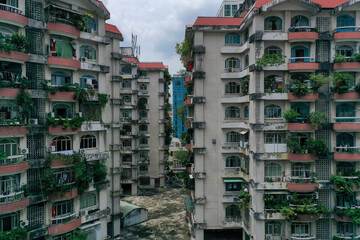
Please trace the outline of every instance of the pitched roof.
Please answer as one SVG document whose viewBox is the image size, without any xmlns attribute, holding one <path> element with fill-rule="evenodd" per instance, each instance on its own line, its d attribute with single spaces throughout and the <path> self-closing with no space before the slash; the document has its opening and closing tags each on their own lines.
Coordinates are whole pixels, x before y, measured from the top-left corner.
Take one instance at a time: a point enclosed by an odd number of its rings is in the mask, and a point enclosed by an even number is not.
<svg viewBox="0 0 360 240">
<path fill-rule="evenodd" d="M 97 1 L 109 14 L 110 12 L 109 11 L 104 4 L 105 3 L 101 3 L 103 2 L 98 0 Z"/>
<path fill-rule="evenodd" d="M 137 58 L 133 57 L 127 57 L 129 58 L 124 57 L 123 59 L 132 63 L 133 63 L 137 64 L 138 62 Z"/>
<path fill-rule="evenodd" d="M 317 4 L 321 5 L 322 8 L 334 8 L 342 4 L 351 1 L 349 0 L 310 0 L 313 2 Z M 274 0 L 259 0 L 254 4 L 254 8 L 259 8 L 271 2 L 276 1 Z"/>
<path fill-rule="evenodd" d="M 195 26 L 236 26 L 241 24 L 243 20 L 243 18 L 236 18 L 218 17 L 198 17 L 195 22 L 194 25 Z"/>
<path fill-rule="evenodd" d="M 121 33 L 119 29 L 114 25 L 106 23 L 106 31 L 111 32 L 116 34 L 120 34 L 121 36 Z"/>
<path fill-rule="evenodd" d="M 164 69 L 167 67 L 161 62 L 141 62 L 143 63 L 139 63 L 138 65 L 140 69 L 146 69 L 144 68 L 151 69 Z"/>
</svg>

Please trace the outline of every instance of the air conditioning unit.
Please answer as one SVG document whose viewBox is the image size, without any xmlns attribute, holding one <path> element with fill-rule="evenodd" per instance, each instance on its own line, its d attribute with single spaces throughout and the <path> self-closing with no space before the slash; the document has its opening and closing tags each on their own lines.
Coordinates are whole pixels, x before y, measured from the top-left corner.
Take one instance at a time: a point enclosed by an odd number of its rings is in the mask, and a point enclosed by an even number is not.
<svg viewBox="0 0 360 240">
<path fill-rule="evenodd" d="M 271 235 L 266 235 L 266 238 L 264 239 L 269 240 L 273 240 L 273 236 Z"/>
<path fill-rule="evenodd" d="M 77 112 L 76 115 L 76 117 L 82 117 L 83 116 L 82 112 Z"/>
<path fill-rule="evenodd" d="M 289 202 L 292 198 L 292 195 L 287 195 L 287 197 L 286 197 Z"/>
<path fill-rule="evenodd" d="M 86 216 L 88 213 L 88 211 L 86 210 L 82 211 L 80 211 L 80 216 Z"/>
<path fill-rule="evenodd" d="M 29 152 L 28 148 L 24 148 L 20 150 L 20 153 L 23 155 L 30 153 Z"/>
<path fill-rule="evenodd" d="M 38 125 L 38 119 L 33 118 L 29 118 L 28 123 L 31 125 Z"/>
<path fill-rule="evenodd" d="M 86 57 L 81 57 L 81 61 L 83 62 L 87 62 L 88 58 Z"/>
<path fill-rule="evenodd" d="M 55 152 L 55 146 L 48 146 L 46 147 L 47 151 L 48 152 Z"/>
<path fill-rule="evenodd" d="M 85 154 L 86 152 L 86 150 L 84 149 L 80 149 L 80 154 Z"/>
<path fill-rule="evenodd" d="M 20 227 L 23 228 L 29 225 L 29 221 L 27 220 L 23 220 L 21 221 L 20 222 Z"/>
<path fill-rule="evenodd" d="M 312 194 L 312 198 L 316 200 L 319 199 L 319 195 L 318 192 L 314 192 L 316 193 Z"/>
</svg>

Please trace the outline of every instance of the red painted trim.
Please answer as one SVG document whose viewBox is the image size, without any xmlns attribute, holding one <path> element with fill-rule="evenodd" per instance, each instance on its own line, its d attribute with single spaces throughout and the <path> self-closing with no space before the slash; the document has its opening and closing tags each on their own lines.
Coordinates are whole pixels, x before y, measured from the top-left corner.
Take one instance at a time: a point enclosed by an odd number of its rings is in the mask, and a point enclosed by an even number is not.
<svg viewBox="0 0 360 240">
<path fill-rule="evenodd" d="M 81 218 L 78 218 L 74 220 L 73 221 L 62 224 L 51 226 L 49 227 L 48 231 L 49 235 L 55 235 L 68 232 L 73 230 L 79 227 L 80 227 L 81 223 Z"/>
<path fill-rule="evenodd" d="M 288 40 L 303 39 L 317 39 L 319 38 L 319 34 L 315 32 L 292 32 L 288 33 Z"/>
<path fill-rule="evenodd" d="M 183 105 L 187 106 L 185 105 L 191 105 L 191 99 L 187 99 L 185 100 Z"/>
<path fill-rule="evenodd" d="M 359 160 L 360 162 L 360 153 L 334 153 L 334 159 L 337 160 Z"/>
<path fill-rule="evenodd" d="M 360 67 L 360 63 L 358 62 L 347 62 L 343 63 L 335 63 L 334 66 L 334 70 L 338 70 L 351 69 L 359 69 Z"/>
<path fill-rule="evenodd" d="M 81 62 L 77 60 L 65 58 L 57 57 L 48 57 L 48 59 L 47 63 L 50 65 L 55 65 L 68 67 L 75 68 L 80 68 L 81 66 Z"/>
<path fill-rule="evenodd" d="M 19 90 L 20 89 L 12 88 L 0 88 L 0 96 L 3 97 L 16 97 Z"/>
<path fill-rule="evenodd" d="M 316 221 L 319 219 L 319 216 L 313 215 L 299 215 L 299 219 L 300 217 L 299 221 L 303 222 L 307 222 Z"/>
<path fill-rule="evenodd" d="M 360 130 L 360 123 L 334 123 L 334 130 Z"/>
<path fill-rule="evenodd" d="M 318 63 L 304 62 L 298 62 L 294 63 L 288 63 L 288 70 L 317 70 L 319 69 L 319 65 Z"/>
<path fill-rule="evenodd" d="M 80 37 L 80 30 L 76 28 L 65 24 L 55 23 L 47 23 L 47 30 L 50 31 L 54 31 L 61 32 L 73 35 L 77 37 Z"/>
<path fill-rule="evenodd" d="M 48 98 L 51 99 L 64 99 L 73 100 L 75 95 L 75 93 L 73 92 L 57 92 L 54 94 L 50 94 L 52 93 L 48 92 Z"/>
<path fill-rule="evenodd" d="M 334 99 L 338 100 L 345 99 L 359 99 L 360 97 L 359 93 L 355 92 L 350 92 L 342 94 L 334 93 Z"/>
<path fill-rule="evenodd" d="M 29 131 L 26 127 L 22 126 L 9 126 L 7 127 L 0 127 L 0 136 L 9 135 L 25 135 L 29 133 Z"/>
<path fill-rule="evenodd" d="M 61 167 L 68 166 L 70 165 L 66 163 L 65 160 L 61 159 L 52 159 L 50 165 L 48 166 L 53 167 Z"/>
<path fill-rule="evenodd" d="M 288 156 L 288 160 L 297 161 L 314 161 L 318 159 L 318 157 L 310 154 L 295 154 L 289 153 Z"/>
<path fill-rule="evenodd" d="M 66 133 L 75 132 L 79 132 L 81 131 L 81 127 L 77 128 L 79 129 L 74 130 L 73 131 L 69 125 L 65 130 L 62 129 L 62 125 L 58 125 L 60 126 L 52 127 L 50 126 L 48 130 L 49 133 Z"/>
<path fill-rule="evenodd" d="M 1 165 L 0 168 L 0 174 L 4 174 L 15 173 L 27 171 L 29 168 L 29 162 L 20 162 L 22 163 L 18 163 L 6 165 Z"/>
<path fill-rule="evenodd" d="M 30 199 L 28 198 L 18 201 L 9 203 L 0 204 L 0 214 L 7 213 L 5 212 L 10 212 L 25 208 L 29 206 L 30 204 Z"/>
<path fill-rule="evenodd" d="M 352 221 L 352 218 L 349 216 L 340 216 L 336 214 L 334 214 L 334 219 L 338 221 L 344 221 L 349 222 L 347 221 Z"/>
<path fill-rule="evenodd" d="M 320 185 L 316 183 L 314 184 L 297 184 L 289 183 L 288 186 L 288 190 L 296 192 L 311 192 L 316 190 L 319 186 Z"/>
<path fill-rule="evenodd" d="M 360 38 L 360 32 L 352 31 L 354 32 L 348 31 L 350 32 L 338 32 L 334 33 L 334 39 L 347 39 Z"/>
<path fill-rule="evenodd" d="M 288 130 L 299 131 L 309 131 L 316 130 L 319 128 L 314 128 L 310 125 L 305 123 L 304 124 L 300 123 L 288 123 Z"/>
<path fill-rule="evenodd" d="M 6 19 L 11 21 L 19 23 L 25 26 L 26 25 L 28 25 L 28 18 L 22 15 L 15 13 L 7 11 L 1 10 L 0 11 L 0 15 L 2 19 Z"/>
<path fill-rule="evenodd" d="M 298 97 L 292 94 L 293 93 L 288 93 L 288 99 L 291 100 L 297 100 L 301 99 L 306 100 L 315 100 L 319 98 L 318 93 L 310 93 L 303 97 Z"/>
<path fill-rule="evenodd" d="M 49 200 L 52 201 L 56 200 L 56 201 L 60 200 L 64 200 L 74 198 L 78 196 L 78 192 L 77 189 L 74 189 L 70 191 L 65 193 L 66 194 L 60 194 L 60 193 L 56 195 L 52 196 L 49 197 Z"/>
<path fill-rule="evenodd" d="M 23 61 L 25 62 L 28 61 L 28 54 L 26 53 L 15 51 L 11 51 L 11 53 L 10 54 L 6 52 L 2 51 L 1 53 L 0 51 L 0 58 L 7 58 Z"/>
</svg>

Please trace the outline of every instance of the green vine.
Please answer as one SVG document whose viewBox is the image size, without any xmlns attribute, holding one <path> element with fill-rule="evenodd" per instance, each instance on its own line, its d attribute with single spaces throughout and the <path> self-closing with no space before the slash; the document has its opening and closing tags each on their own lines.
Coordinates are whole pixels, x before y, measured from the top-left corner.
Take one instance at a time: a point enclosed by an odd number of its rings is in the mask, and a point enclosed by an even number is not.
<svg viewBox="0 0 360 240">
<path fill-rule="evenodd" d="M 13 240 L 21 240 L 28 239 L 28 229 L 26 228 L 22 228 L 18 227 L 18 228 L 13 229 L 9 231 L 5 231 L 0 233 L 0 239 Z"/>
<path fill-rule="evenodd" d="M 343 177 L 341 172 L 340 171 L 336 177 L 336 175 L 332 175 L 330 179 L 330 182 L 334 184 L 339 192 L 345 195 L 346 197 L 351 198 L 352 198 L 354 193 L 353 186 L 360 187 L 360 172 L 354 172 L 354 173 L 350 175 L 358 178 L 345 178 Z"/>
<path fill-rule="evenodd" d="M 244 210 L 250 207 L 251 197 L 250 193 L 247 191 L 249 190 L 244 187 L 240 190 L 240 192 L 238 196 L 239 202 L 239 206 L 240 210 Z"/>
<path fill-rule="evenodd" d="M 262 57 L 257 60 L 257 66 L 262 67 L 266 67 L 279 66 L 285 63 L 285 60 L 286 56 L 278 54 L 264 54 Z"/>
<path fill-rule="evenodd" d="M 28 94 L 25 90 L 25 86 L 22 86 L 18 92 L 16 97 L 15 100 L 16 105 L 19 107 L 19 112 L 22 119 L 27 119 L 31 117 L 31 113 L 33 112 L 34 104 L 30 94 Z"/>
<path fill-rule="evenodd" d="M 46 126 L 49 126 L 54 127 L 62 125 L 62 129 L 65 130 L 70 126 L 70 127 L 72 130 L 76 130 L 81 127 L 83 123 L 86 119 L 87 118 L 78 116 L 69 120 L 68 118 L 62 119 L 64 118 L 60 117 L 57 119 L 53 117 L 49 116 L 46 119 Z"/>
<path fill-rule="evenodd" d="M 14 33 L 10 36 L 2 36 L 4 35 L 0 34 L 0 51 L 3 51 L 9 54 L 13 51 L 23 52 L 27 53 L 29 49 L 30 45 L 29 41 L 27 39 L 23 34 L 18 33 Z"/>
<path fill-rule="evenodd" d="M 303 83 L 299 81 L 297 81 L 294 87 L 290 87 L 289 90 L 289 92 L 298 97 L 303 97 L 305 96 L 310 92 L 308 87 L 307 84 Z"/>
<path fill-rule="evenodd" d="M 191 42 L 186 39 L 181 44 L 177 43 L 175 47 L 176 53 L 180 55 L 180 60 L 183 62 L 187 61 L 189 59 L 192 48 L 192 42 Z"/>
</svg>

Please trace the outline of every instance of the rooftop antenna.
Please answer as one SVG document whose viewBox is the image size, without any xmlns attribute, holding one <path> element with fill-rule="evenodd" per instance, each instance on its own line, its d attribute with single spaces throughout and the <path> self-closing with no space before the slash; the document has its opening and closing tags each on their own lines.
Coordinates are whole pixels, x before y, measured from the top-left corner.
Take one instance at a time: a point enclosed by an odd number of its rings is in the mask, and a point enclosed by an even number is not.
<svg viewBox="0 0 360 240">
<path fill-rule="evenodd" d="M 137 58 L 139 58 L 140 54 L 140 46 L 137 46 L 137 35 L 134 35 L 132 32 L 132 54 Z"/>
</svg>

